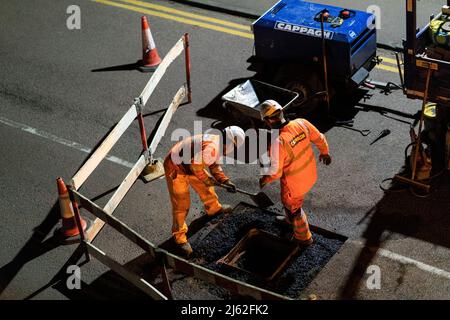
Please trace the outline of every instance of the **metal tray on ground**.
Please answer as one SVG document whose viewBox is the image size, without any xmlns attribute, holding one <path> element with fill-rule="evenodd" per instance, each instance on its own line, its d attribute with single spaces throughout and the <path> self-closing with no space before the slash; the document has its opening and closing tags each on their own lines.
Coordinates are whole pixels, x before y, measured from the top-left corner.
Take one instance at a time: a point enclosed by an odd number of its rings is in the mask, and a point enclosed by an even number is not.
<svg viewBox="0 0 450 320">
<path fill-rule="evenodd" d="M 223 106 L 227 109 L 234 109 L 246 116 L 256 119 L 261 120 L 260 111 L 261 104 L 266 100 L 275 100 L 285 109 L 294 101 L 298 98 L 299 94 L 295 92 L 256 80 L 250 79 L 234 88 L 230 91 L 221 97 L 225 101 Z"/>
</svg>

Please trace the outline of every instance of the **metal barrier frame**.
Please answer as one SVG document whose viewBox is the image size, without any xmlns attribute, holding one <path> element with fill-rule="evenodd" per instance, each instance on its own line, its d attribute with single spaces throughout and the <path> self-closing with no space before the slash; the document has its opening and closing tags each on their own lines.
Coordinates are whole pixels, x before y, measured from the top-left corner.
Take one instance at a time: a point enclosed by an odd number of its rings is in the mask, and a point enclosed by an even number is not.
<svg viewBox="0 0 450 320">
<path fill-rule="evenodd" d="M 105 139 L 73 177 L 67 186 L 72 204 L 76 222 L 80 235 L 80 242 L 85 247 L 87 261 L 92 256 L 154 299 L 163 300 L 173 299 L 169 280 L 167 274 L 167 267 L 205 281 L 219 286 L 233 293 L 254 298 L 258 300 L 292 300 L 287 297 L 231 278 L 186 260 L 158 247 L 133 230 L 113 215 L 113 213 L 123 199 L 152 157 L 168 126 L 172 117 L 182 102 L 186 97 L 189 103 L 192 101 L 190 78 L 190 62 L 189 37 L 186 33 L 174 46 L 164 58 L 150 79 L 139 97 L 135 99 L 134 103 Z M 143 152 L 139 158 L 103 209 L 78 191 L 83 184 L 92 173 L 135 119 L 139 121 Z M 163 293 L 142 278 L 130 271 L 91 243 L 106 223 L 153 257 L 159 266 L 163 282 Z M 179 88 L 167 110 L 149 146 L 147 144 L 147 138 L 142 115 L 143 108 L 165 73 L 170 64 L 185 50 L 186 76 L 186 83 Z M 96 217 L 93 226 L 86 232 L 82 229 L 79 205 Z"/>
<path fill-rule="evenodd" d="M 113 228 L 142 249 L 158 262 L 159 262 L 164 285 L 165 296 L 143 279 L 133 274 L 90 243 L 87 239 L 82 239 L 82 243 L 86 246 L 87 251 L 99 260 L 153 298 L 160 299 L 172 299 L 170 284 L 167 275 L 167 267 L 212 284 L 217 285 L 231 292 L 239 295 L 251 297 L 258 300 L 292 300 L 291 298 L 257 287 L 218 273 L 196 264 L 190 262 L 180 257 L 158 247 L 133 230 L 117 218 L 109 214 L 103 209 L 96 204 L 73 189 L 69 189 L 69 194 L 72 200 L 75 203 L 74 210 L 78 222 L 79 218 L 78 202 L 84 208 Z M 81 224 L 77 223 L 78 227 L 82 234 Z"/>
</svg>

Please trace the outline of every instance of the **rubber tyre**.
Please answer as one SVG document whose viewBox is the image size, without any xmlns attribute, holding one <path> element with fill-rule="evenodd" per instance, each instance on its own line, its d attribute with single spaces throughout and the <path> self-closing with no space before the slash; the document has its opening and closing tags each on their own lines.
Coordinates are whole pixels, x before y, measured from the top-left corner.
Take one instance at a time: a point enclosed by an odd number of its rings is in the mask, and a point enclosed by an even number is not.
<svg viewBox="0 0 450 320">
<path fill-rule="evenodd" d="M 301 110 L 299 107 L 303 100 L 309 98 L 317 92 L 322 91 L 322 85 L 316 72 L 310 68 L 306 68 L 299 65 L 287 65 L 279 68 L 274 80 L 275 85 L 295 92 L 299 94 L 299 97 L 290 105 L 288 113 L 290 114 L 303 115 L 309 114 L 317 110 L 321 103 L 320 99 L 314 99 L 308 103 L 301 106 Z"/>
</svg>

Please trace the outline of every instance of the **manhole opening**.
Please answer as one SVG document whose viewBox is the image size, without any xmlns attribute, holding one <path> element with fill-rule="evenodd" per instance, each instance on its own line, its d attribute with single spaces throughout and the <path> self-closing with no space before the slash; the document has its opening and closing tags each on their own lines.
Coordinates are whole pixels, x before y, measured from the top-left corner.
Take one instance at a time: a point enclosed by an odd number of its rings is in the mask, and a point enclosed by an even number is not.
<svg viewBox="0 0 450 320">
<path fill-rule="evenodd" d="M 276 278 L 278 274 L 286 268 L 294 256 L 298 253 L 299 247 L 295 244 L 287 240 L 258 229 L 251 229 L 225 257 L 221 258 L 218 262 L 223 263 L 229 266 L 258 276 L 268 281 L 271 281 Z"/>
</svg>

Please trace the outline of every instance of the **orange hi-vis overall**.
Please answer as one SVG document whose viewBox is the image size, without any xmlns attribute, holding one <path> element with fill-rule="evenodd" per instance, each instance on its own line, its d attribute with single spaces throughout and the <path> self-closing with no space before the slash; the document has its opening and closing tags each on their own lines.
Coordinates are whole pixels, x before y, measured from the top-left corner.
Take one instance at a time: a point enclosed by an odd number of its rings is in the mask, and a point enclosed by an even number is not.
<svg viewBox="0 0 450 320">
<path fill-rule="evenodd" d="M 290 122 L 280 129 L 279 136 L 272 144 L 269 151 L 273 172 L 269 175 L 263 176 L 263 183 L 266 184 L 274 181 L 280 178 L 281 190 L 281 199 L 286 211 L 286 220 L 293 226 L 294 232 L 294 237 L 299 240 L 309 240 L 312 236 L 309 229 L 306 215 L 302 208 L 304 198 L 313 186 L 317 180 L 317 171 L 315 157 L 311 142 L 315 144 L 319 150 L 321 154 L 326 155 L 330 152 L 325 136 L 313 125 L 308 121 L 304 119 L 297 119 Z"/>
<path fill-rule="evenodd" d="M 211 216 L 219 212 L 222 208 L 213 186 L 206 185 L 209 175 L 207 168 L 218 182 L 223 183 L 229 180 L 218 163 L 221 156 L 220 151 L 220 142 L 221 136 L 205 134 L 189 137 L 181 141 L 174 145 L 165 159 L 164 166 L 166 179 L 171 201 L 173 218 L 172 233 L 176 243 L 182 244 L 187 242 L 186 234 L 188 230 L 185 220 L 189 210 L 190 204 L 190 198 L 189 185 L 196 191 L 203 203 L 207 214 Z"/>
</svg>

